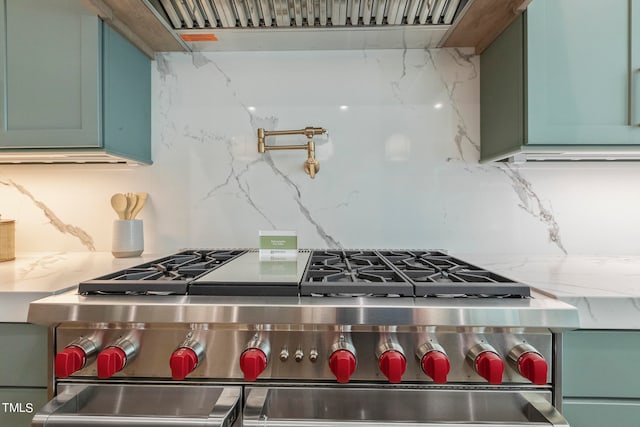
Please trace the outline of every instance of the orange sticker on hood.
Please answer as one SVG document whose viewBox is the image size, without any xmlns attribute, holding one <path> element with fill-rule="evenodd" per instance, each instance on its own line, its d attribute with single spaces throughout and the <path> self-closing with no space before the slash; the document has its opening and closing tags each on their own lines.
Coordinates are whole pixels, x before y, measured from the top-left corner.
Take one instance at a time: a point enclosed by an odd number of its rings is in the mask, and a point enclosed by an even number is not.
<svg viewBox="0 0 640 427">
<path fill-rule="evenodd" d="M 184 41 L 189 42 L 209 42 L 218 41 L 217 37 L 212 33 L 208 34 L 204 33 L 198 33 L 196 34 L 180 34 L 180 36 Z"/>
</svg>

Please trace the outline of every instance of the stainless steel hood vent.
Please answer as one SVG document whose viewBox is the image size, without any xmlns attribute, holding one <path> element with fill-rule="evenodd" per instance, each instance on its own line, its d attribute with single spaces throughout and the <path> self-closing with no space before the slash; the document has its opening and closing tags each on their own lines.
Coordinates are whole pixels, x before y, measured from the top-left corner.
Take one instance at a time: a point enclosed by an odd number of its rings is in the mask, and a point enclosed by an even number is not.
<svg viewBox="0 0 640 427">
<path fill-rule="evenodd" d="M 364 48 L 420 48 L 439 47 L 444 36 L 456 19 L 464 13 L 468 0 L 146 0 L 147 4 L 171 27 L 192 51 L 223 50 L 343 49 Z"/>
<path fill-rule="evenodd" d="M 385 25 L 451 25 L 461 0 L 159 0 L 174 29 L 197 28 L 278 27 L 309 27 Z"/>
</svg>

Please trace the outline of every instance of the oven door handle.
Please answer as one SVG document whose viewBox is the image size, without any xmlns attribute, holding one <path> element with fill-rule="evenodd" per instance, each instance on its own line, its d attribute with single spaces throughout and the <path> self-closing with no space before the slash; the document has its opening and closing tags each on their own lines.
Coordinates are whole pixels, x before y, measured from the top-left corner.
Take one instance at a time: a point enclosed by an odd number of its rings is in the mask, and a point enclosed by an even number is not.
<svg viewBox="0 0 640 427">
<path fill-rule="evenodd" d="M 522 393 L 522 395 L 529 403 L 527 410 L 528 412 L 527 417 L 532 422 L 545 422 L 555 427 L 569 427 L 569 423 L 559 411 L 549 402 L 540 396 L 532 393 Z"/>
<path fill-rule="evenodd" d="M 334 416 L 320 417 L 313 411 L 306 415 L 301 416 L 290 410 L 291 400 L 285 401 L 270 395 L 271 388 L 264 388 L 256 387 L 248 390 L 243 419 L 243 427 L 368 427 L 374 425 L 378 427 L 485 427 L 495 426 L 504 427 L 524 427 L 529 426 L 570 427 L 567 421 L 541 393 L 523 392 L 510 393 L 518 404 L 514 411 L 520 415 L 511 420 L 499 417 L 492 421 L 486 419 L 474 422 L 472 417 L 466 420 L 451 420 L 444 422 L 440 419 L 415 419 L 411 421 L 394 419 L 340 419 L 339 415 L 342 411 L 338 409 Z M 327 401 L 317 406 L 320 414 L 335 405 L 336 401 Z M 457 397 L 453 392 L 444 406 L 454 408 Z M 298 389 L 297 393 L 308 400 L 311 396 L 303 389 Z M 355 389 L 351 391 L 355 394 L 361 391 Z M 499 397 L 501 392 L 496 392 L 494 396 Z M 411 390 L 412 394 L 421 392 Z M 353 401 L 358 401 L 356 396 Z M 342 401 L 346 401 L 342 395 Z M 323 401 L 319 399 L 314 402 Z M 399 390 L 395 393 L 404 391 Z"/>
<path fill-rule="evenodd" d="M 34 416 L 31 426 L 36 427 L 55 426 L 78 427 L 155 425 L 167 427 L 197 426 L 230 427 L 238 417 L 240 412 L 239 403 L 241 392 L 240 387 L 221 387 L 216 400 L 199 400 L 195 406 L 201 406 L 203 410 L 200 414 L 181 414 L 177 411 L 173 413 L 155 415 L 152 411 L 136 413 L 123 413 L 115 415 L 108 409 L 114 409 L 109 404 L 117 405 L 119 402 L 101 402 L 101 391 L 108 387 L 115 388 L 120 386 L 72 385 L 65 385 L 62 391 L 49 402 Z M 159 404 L 171 405 L 174 397 L 183 390 L 191 389 L 194 397 L 201 389 L 212 389 L 217 387 L 191 386 L 155 386 L 162 399 Z M 101 410 L 95 411 L 91 410 L 85 413 L 82 409 L 87 405 L 93 407 L 100 406 Z M 120 388 L 137 389 L 142 387 L 131 385 L 125 385 Z M 126 398 L 136 397 L 144 400 L 144 394 L 139 395 L 130 395 Z M 134 407 L 135 402 L 128 402 Z"/>
</svg>

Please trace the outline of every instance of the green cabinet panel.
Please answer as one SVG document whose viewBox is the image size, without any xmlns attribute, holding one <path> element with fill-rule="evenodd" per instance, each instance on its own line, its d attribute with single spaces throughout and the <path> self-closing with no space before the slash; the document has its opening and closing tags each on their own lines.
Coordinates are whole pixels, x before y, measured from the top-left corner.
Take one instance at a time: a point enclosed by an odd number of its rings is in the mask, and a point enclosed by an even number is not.
<svg viewBox="0 0 640 427">
<path fill-rule="evenodd" d="M 46 327 L 22 323 L 0 323 L 0 340 L 2 347 L 0 354 L 0 387 L 14 386 L 23 387 L 47 387 L 48 332 Z"/>
<path fill-rule="evenodd" d="M 134 161 L 138 163 L 151 163 L 151 59 L 106 25 L 79 0 L 0 0 L 0 163 L 27 162 L 62 162 L 66 163 Z"/>
<path fill-rule="evenodd" d="M 524 52 L 522 48 L 524 25 L 524 20 L 519 18 L 503 32 L 481 56 L 480 104 L 481 116 L 481 159 L 491 159 L 499 156 L 512 154 L 520 149 L 525 137 L 525 82 L 524 78 L 525 72 Z"/>
<path fill-rule="evenodd" d="M 110 153 L 143 162 L 151 163 L 151 62 L 148 58 L 116 32 L 105 25 L 103 40 L 103 81 L 104 103 L 104 129 L 103 138 Z"/>
<path fill-rule="evenodd" d="M 640 158 L 640 71 L 640 10 L 630 5 L 637 0 L 613 0 L 605 2 L 597 0 L 537 0 L 481 55 L 481 161 L 499 160 L 513 156 L 560 160 L 581 159 Z"/>
<path fill-rule="evenodd" d="M 640 359 L 640 331 L 580 330 L 563 334 L 562 371 L 563 413 L 572 427 L 598 427 L 605 426 L 628 427 L 640 427 L 640 370 L 634 368 Z"/>
<path fill-rule="evenodd" d="M 100 34 L 100 19 L 90 14 L 77 0 L 3 0 L 0 4 L 0 72 L 0 146 L 17 148 L 52 147 L 99 147 L 101 143 L 99 132 L 100 108 L 99 72 L 100 60 L 99 40 Z"/>
<path fill-rule="evenodd" d="M 568 397 L 632 398 L 640 399 L 640 370 L 632 368 L 637 366 L 640 360 L 640 331 L 589 331 L 581 330 L 567 333 L 563 335 L 562 378 L 563 396 Z"/>
<path fill-rule="evenodd" d="M 33 417 L 38 410 L 47 403 L 47 388 L 0 388 L 0 426 L 7 427 L 29 427 Z"/>
<path fill-rule="evenodd" d="M 640 400 L 631 400 L 627 401 L 619 400 L 593 399 L 568 399 L 563 401 L 563 414 L 569 423 L 571 427 L 603 427 L 607 426 L 618 427 L 636 427 L 640 426 Z"/>
<path fill-rule="evenodd" d="M 640 130 L 629 125 L 629 99 L 628 88 L 630 39 L 629 0 L 610 0 L 606 2 L 591 0 L 543 0 L 531 3 L 526 14 L 526 38 L 528 89 L 528 144 L 560 144 L 564 145 L 583 144 L 640 144 Z M 594 37 L 594 28 L 607 28 L 600 32 Z"/>
</svg>

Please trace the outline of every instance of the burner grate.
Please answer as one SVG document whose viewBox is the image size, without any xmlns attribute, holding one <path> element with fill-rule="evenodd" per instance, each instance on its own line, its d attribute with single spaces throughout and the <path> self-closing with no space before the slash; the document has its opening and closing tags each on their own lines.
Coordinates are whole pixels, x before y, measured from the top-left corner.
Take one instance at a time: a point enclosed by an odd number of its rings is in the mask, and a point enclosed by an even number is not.
<svg viewBox="0 0 640 427">
<path fill-rule="evenodd" d="M 511 280 L 440 252 L 416 251 L 408 251 L 404 252 L 390 252 L 388 258 L 393 265 L 414 284 L 416 297 L 459 297 L 482 298 L 492 297 L 501 298 L 525 298 L 530 297 L 530 288 L 526 285 Z"/>
<path fill-rule="evenodd" d="M 409 297 L 414 295 L 413 285 L 375 251 L 314 251 L 311 255 L 309 265 L 300 285 L 300 296 L 400 296 Z"/>
<path fill-rule="evenodd" d="M 266 296 L 367 296 L 501 298 L 527 298 L 531 296 L 529 287 L 451 256 L 439 251 L 419 250 L 329 250 L 303 251 L 310 256 L 290 272 L 288 266 L 271 264 L 268 271 L 259 271 L 240 280 L 235 275 L 246 276 L 245 270 L 255 268 L 258 262 L 257 251 L 241 250 L 190 249 L 178 253 L 80 283 L 78 291 L 82 294 L 156 294 Z M 218 268 L 240 257 L 245 255 L 235 263 L 213 273 Z M 256 260 L 245 257 L 256 252 Z M 222 272 L 234 271 L 231 276 Z M 246 258 L 250 264 L 244 264 Z"/>
<path fill-rule="evenodd" d="M 160 294 L 186 294 L 189 281 L 221 266 L 245 252 L 244 250 L 186 250 L 179 253 L 141 264 L 137 266 L 105 275 L 92 280 L 84 281 L 79 284 L 79 294 L 125 294 L 129 295 Z"/>
</svg>

